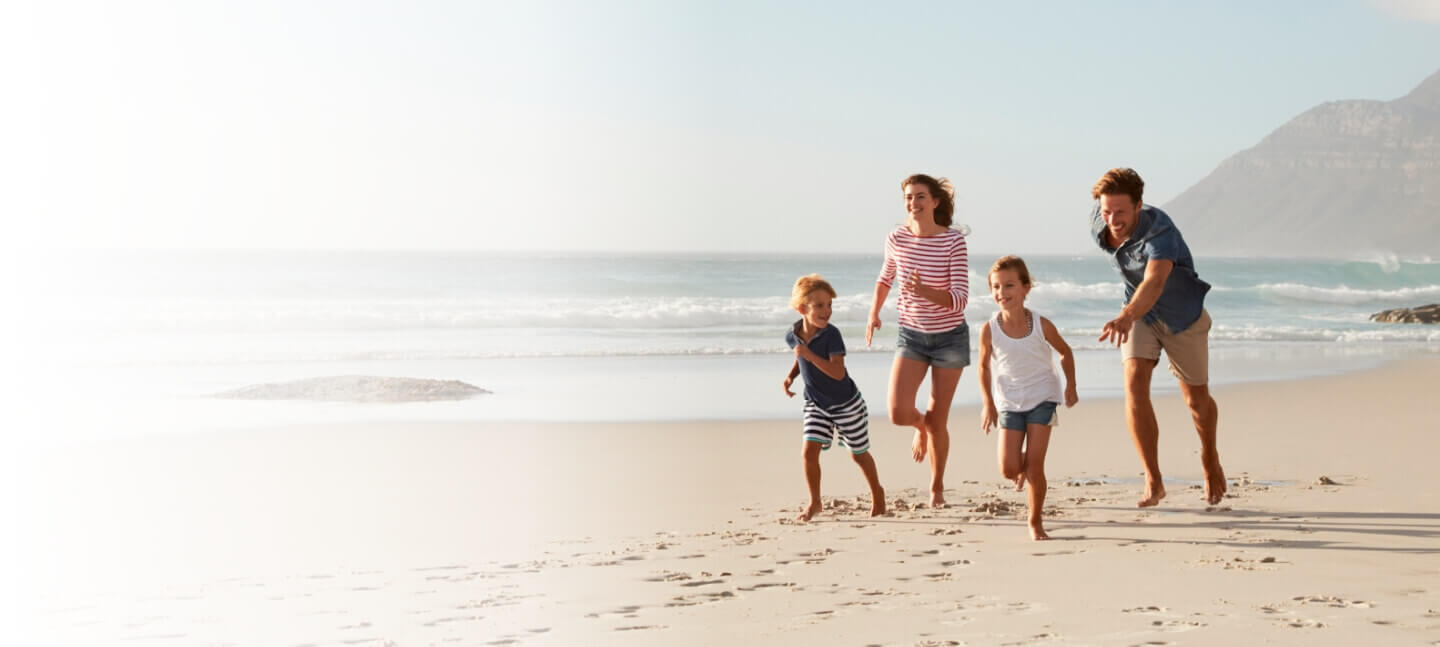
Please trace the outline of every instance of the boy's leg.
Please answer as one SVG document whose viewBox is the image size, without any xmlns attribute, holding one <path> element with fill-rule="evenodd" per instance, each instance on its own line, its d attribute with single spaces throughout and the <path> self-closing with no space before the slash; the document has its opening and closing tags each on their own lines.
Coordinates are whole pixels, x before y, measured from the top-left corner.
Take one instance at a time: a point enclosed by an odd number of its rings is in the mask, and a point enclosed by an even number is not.
<svg viewBox="0 0 1440 647">
<path fill-rule="evenodd" d="M 915 440 L 912 444 L 912 457 L 917 462 L 924 460 L 928 445 L 928 430 L 925 425 L 925 416 L 915 406 L 915 397 L 921 383 L 924 379 L 928 364 L 918 360 L 897 356 L 894 361 L 890 378 L 888 394 L 889 418 L 892 424 L 899 426 L 912 426 L 916 428 Z"/>
<path fill-rule="evenodd" d="M 932 367 L 931 372 L 932 393 L 925 419 L 925 423 L 929 433 L 929 445 L 931 464 L 931 507 L 944 507 L 946 503 L 944 496 L 944 474 L 947 462 L 950 439 L 948 433 L 948 419 L 954 395 L 964 368 L 948 368 Z"/>
<path fill-rule="evenodd" d="M 868 451 L 851 455 L 860 468 L 872 493 L 872 505 L 871 516 L 881 516 L 887 513 L 885 493 L 878 479 L 878 471 L 874 460 L 870 453 Z"/>
<path fill-rule="evenodd" d="M 822 444 L 806 439 L 803 443 L 802 456 L 805 476 L 809 493 L 809 502 L 807 506 L 797 518 L 801 521 L 808 521 L 821 511 L 820 487 L 821 469 L 819 459 L 822 448 Z"/>
<path fill-rule="evenodd" d="M 1032 539 L 1039 540 L 1050 539 L 1043 527 L 1043 508 L 1048 486 L 1044 470 L 1044 462 L 1050 439 L 1052 426 L 1040 424 L 1028 424 L 1026 436 L 1026 464 L 1024 477 L 1029 483 L 1029 525 Z"/>
</svg>

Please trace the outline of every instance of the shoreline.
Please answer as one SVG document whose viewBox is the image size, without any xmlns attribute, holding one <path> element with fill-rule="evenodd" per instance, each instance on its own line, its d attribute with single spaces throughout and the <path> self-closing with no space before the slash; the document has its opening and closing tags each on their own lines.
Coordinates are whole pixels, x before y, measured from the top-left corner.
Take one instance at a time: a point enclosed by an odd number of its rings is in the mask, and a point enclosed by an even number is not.
<svg viewBox="0 0 1440 647">
<path fill-rule="evenodd" d="M 1429 388 L 1440 380 L 1440 359 L 1429 357 L 1336 376 L 1219 386 L 1220 449 L 1232 490 L 1213 510 L 1200 499 L 1198 445 L 1178 395 L 1156 397 L 1168 498 L 1157 508 L 1137 509 L 1139 463 L 1124 427 L 1120 400 L 1092 400 L 1062 412 L 1046 468 L 1051 484 L 1046 520 L 1053 542 L 1030 542 L 1024 528 L 1024 499 L 997 474 L 993 438 L 975 431 L 976 409 L 956 409 L 945 510 L 918 506 L 929 472 L 908 460 L 909 433 L 872 416 L 871 443 L 893 516 L 869 518 L 863 479 L 841 449 L 822 456 L 825 509 L 813 524 L 791 522 L 804 497 L 798 421 L 611 423 L 342 423 L 119 439 L 26 456 L 15 492 L 25 492 L 17 524 L 32 531 L 17 547 L 19 583 L 44 610 L 40 631 L 86 644 L 167 634 L 214 642 L 276 642 L 506 640 L 519 644 L 788 644 L 837 640 L 875 644 L 1045 642 L 1130 645 L 1150 641 L 1218 642 L 1415 643 L 1440 631 L 1440 610 L 1433 604 L 1440 564 L 1440 476 L 1429 463 L 1440 452 Z"/>
</svg>

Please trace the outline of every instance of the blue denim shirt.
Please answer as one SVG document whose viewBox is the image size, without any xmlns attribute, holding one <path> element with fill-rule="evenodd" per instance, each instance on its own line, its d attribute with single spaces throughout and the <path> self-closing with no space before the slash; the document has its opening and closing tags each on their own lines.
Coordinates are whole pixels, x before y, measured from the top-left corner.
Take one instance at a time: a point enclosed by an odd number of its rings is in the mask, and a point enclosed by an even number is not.
<svg viewBox="0 0 1440 647">
<path fill-rule="evenodd" d="M 1174 266 L 1154 307 L 1143 316 L 1146 323 L 1163 323 L 1173 332 L 1180 332 L 1188 328 L 1201 316 L 1205 297 L 1211 286 L 1197 276 L 1192 256 L 1180 232 L 1167 214 L 1155 207 L 1143 205 L 1138 215 L 1136 226 L 1129 238 L 1116 249 L 1108 246 L 1105 241 L 1106 225 L 1097 202 L 1091 214 L 1092 236 L 1100 248 L 1110 256 L 1112 263 L 1125 281 L 1125 304 L 1129 303 L 1143 278 L 1149 260 L 1171 260 Z"/>
</svg>

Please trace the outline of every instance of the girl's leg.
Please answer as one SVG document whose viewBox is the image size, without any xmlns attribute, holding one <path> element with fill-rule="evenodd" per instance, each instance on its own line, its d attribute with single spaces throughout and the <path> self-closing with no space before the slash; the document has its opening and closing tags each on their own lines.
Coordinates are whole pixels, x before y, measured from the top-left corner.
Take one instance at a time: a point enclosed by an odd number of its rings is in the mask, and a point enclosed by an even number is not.
<svg viewBox="0 0 1440 647">
<path fill-rule="evenodd" d="M 932 478 L 931 483 L 931 507 L 942 507 L 946 505 L 944 497 L 944 474 L 949 450 L 948 419 L 954 395 L 964 368 L 950 369 L 935 367 L 931 371 L 932 392 L 928 410 L 924 417 L 924 424 L 928 431 Z"/>
<path fill-rule="evenodd" d="M 1043 511 L 1044 501 L 1048 486 L 1044 470 L 1044 464 L 1052 429 L 1049 425 L 1028 424 L 1026 435 L 1026 461 L 1025 478 L 1029 484 L 1029 524 L 1032 540 L 1045 540 L 1050 538 L 1043 528 Z"/>
<path fill-rule="evenodd" d="M 1025 434 L 1018 430 L 1001 428 L 997 444 L 1000 471 L 1003 477 L 1019 485 L 1023 482 L 1025 467 L 1023 449 Z"/>
<path fill-rule="evenodd" d="M 916 428 L 915 443 L 912 444 L 912 457 L 917 462 L 924 460 L 928 438 L 925 417 L 915 406 L 915 396 L 928 368 L 927 364 L 918 360 L 901 357 L 897 355 L 893 364 L 888 393 L 889 415 L 891 423 L 900 426 L 912 426 Z"/>
<path fill-rule="evenodd" d="M 796 519 L 803 521 L 808 521 L 822 510 L 820 495 L 821 468 L 819 460 L 822 444 L 808 440 L 803 441 L 802 456 L 804 471 L 809 493 L 809 504 Z"/>
<path fill-rule="evenodd" d="M 884 491 L 879 482 L 876 465 L 869 451 L 852 455 L 855 462 L 862 470 L 872 494 L 872 516 L 880 516 L 885 515 L 887 511 Z"/>
</svg>

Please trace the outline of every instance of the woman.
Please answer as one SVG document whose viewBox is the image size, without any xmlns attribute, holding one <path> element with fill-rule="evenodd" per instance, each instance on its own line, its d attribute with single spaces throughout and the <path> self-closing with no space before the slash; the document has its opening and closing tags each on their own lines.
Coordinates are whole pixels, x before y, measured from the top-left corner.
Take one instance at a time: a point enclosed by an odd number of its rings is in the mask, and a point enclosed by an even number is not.
<svg viewBox="0 0 1440 647">
<path fill-rule="evenodd" d="M 901 280 L 896 304 L 899 314 L 899 339 L 888 391 L 890 421 L 895 425 L 916 427 L 911 454 L 918 463 L 929 455 L 931 468 L 931 507 L 945 506 L 943 477 L 949 448 L 948 420 L 952 399 L 964 367 L 970 364 L 969 332 L 964 313 L 968 300 L 968 256 L 964 233 L 951 227 L 954 211 L 953 188 L 949 181 L 917 173 L 901 181 L 909 219 L 887 236 L 884 262 L 877 283 L 866 329 L 867 346 L 871 343 L 874 331 L 882 326 L 878 315 L 897 277 Z M 922 414 L 915 406 L 915 397 L 928 368 L 931 374 L 931 395 L 927 411 Z"/>
</svg>

